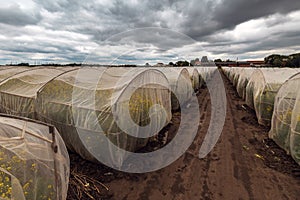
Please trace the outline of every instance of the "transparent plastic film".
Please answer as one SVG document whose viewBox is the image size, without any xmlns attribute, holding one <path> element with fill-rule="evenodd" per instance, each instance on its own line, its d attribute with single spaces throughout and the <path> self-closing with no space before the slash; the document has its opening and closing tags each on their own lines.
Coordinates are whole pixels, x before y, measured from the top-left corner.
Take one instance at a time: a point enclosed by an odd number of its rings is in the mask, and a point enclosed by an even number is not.
<svg viewBox="0 0 300 200">
<path fill-rule="evenodd" d="M 1 117 L 0 118 L 0 156 L 0 168 L 1 166 L 0 177 L 1 180 L 0 187 L 4 199 L 66 199 L 68 186 L 70 167 L 68 153 L 62 139 L 56 130 L 53 128 L 55 136 L 49 133 L 49 126 L 10 117 Z"/>
<path fill-rule="evenodd" d="M 281 85 L 292 76 L 299 71 L 295 69 L 272 69 L 264 68 L 255 70 L 251 76 L 248 83 L 246 90 L 246 101 L 247 105 L 254 109 L 256 113 L 258 120 L 259 124 L 266 126 L 270 126 L 273 112 L 274 104 L 275 97 Z"/>
<path fill-rule="evenodd" d="M 274 109 L 272 120 L 271 129 L 269 133 L 269 137 L 273 139 L 276 143 L 288 153 L 290 153 L 290 146 L 291 126 L 292 116 L 298 93 L 299 95 L 300 79 L 299 73 L 284 83 L 279 90 L 275 98 Z"/>
</svg>

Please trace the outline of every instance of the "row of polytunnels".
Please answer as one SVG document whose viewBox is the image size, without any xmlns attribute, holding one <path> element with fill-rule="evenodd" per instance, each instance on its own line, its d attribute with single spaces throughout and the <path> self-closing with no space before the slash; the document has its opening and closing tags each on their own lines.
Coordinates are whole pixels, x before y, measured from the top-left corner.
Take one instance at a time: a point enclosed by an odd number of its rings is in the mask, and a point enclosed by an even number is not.
<svg viewBox="0 0 300 200">
<path fill-rule="evenodd" d="M 127 156 L 126 152 L 133 152 L 145 146 L 151 137 L 156 134 L 169 123 L 172 117 L 172 111 L 177 110 L 189 100 L 193 94 L 199 90 L 216 68 L 134 68 L 112 67 L 0 67 L 0 112 L 4 114 L 0 115 L 0 159 L 1 199 L 66 199 L 70 169 L 69 162 L 68 150 L 75 152 L 83 158 L 95 162 L 104 161 L 106 165 L 120 167 Z M 116 147 L 123 150 L 119 152 Z M 145 129 L 150 124 L 150 128 Z"/>
<path fill-rule="evenodd" d="M 255 111 L 259 124 L 270 127 L 269 136 L 272 139 L 289 154 L 290 154 L 297 163 L 300 164 L 300 83 L 300 69 L 284 68 L 238 68 L 224 67 L 223 70 L 225 74 L 234 85 L 240 97 L 244 99 L 247 105 Z"/>
</svg>

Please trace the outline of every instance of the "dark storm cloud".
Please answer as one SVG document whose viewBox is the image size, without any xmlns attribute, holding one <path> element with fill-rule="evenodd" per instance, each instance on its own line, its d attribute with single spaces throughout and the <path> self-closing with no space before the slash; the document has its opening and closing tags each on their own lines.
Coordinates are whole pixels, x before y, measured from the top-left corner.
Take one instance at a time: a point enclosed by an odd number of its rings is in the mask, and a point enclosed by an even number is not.
<svg viewBox="0 0 300 200">
<path fill-rule="evenodd" d="M 239 24 L 249 20 L 267 16 L 272 14 L 277 13 L 285 14 L 300 9 L 300 1 L 290 0 L 224 0 L 223 3 L 219 4 L 214 11 L 214 15 L 213 19 L 217 21 L 221 28 L 232 28 Z"/>
<path fill-rule="evenodd" d="M 291 47 L 295 46 L 295 41 L 299 41 L 300 39 L 300 34 L 291 34 L 289 35 L 285 33 L 281 34 L 279 34 L 271 35 L 268 39 L 262 40 L 255 40 L 237 43 L 232 42 L 227 44 L 222 44 L 219 46 L 225 46 L 228 48 L 217 48 L 211 52 L 215 54 L 219 54 L 226 53 L 232 55 L 244 54 L 249 52 L 253 52 L 263 50 L 270 50 L 279 49 L 283 47 Z M 216 47 L 220 47 L 217 45 L 210 45 Z M 243 47 L 239 46 L 243 44 Z"/>
<path fill-rule="evenodd" d="M 114 43 L 119 45 L 120 44 L 128 44 L 132 42 L 133 41 L 138 44 L 143 44 L 152 45 L 157 47 L 161 49 L 167 50 L 172 48 L 181 47 L 186 45 L 193 44 L 196 42 L 191 38 L 181 33 L 169 30 L 169 29 L 150 27 L 151 28 L 140 28 L 129 31 L 124 32 L 114 35 L 106 40 L 105 43 L 112 44 Z"/>
<path fill-rule="evenodd" d="M 19 5 L 14 4 L 7 7 L 3 8 L 0 7 L 0 23 L 17 26 L 22 26 L 32 24 L 37 24 L 41 19 L 39 12 L 32 13 L 28 13 L 24 10 L 21 9 Z"/>
<path fill-rule="evenodd" d="M 62 18 L 56 21 L 55 29 L 64 29 L 92 35 L 94 36 L 96 40 L 104 40 L 113 35 L 133 28 L 150 27 L 163 27 L 168 28 L 167 21 L 172 19 L 163 19 L 159 16 L 161 12 L 172 9 L 172 2 L 166 1 L 143 1 L 136 4 L 128 1 L 122 1 L 118 0 L 112 1 L 107 1 L 107 4 L 88 0 L 83 2 L 79 1 L 76 2 L 67 0 L 62 2 L 58 1 L 49 1 L 35 0 L 41 7 L 52 13 L 62 13 Z"/>
<path fill-rule="evenodd" d="M 59 53 L 67 54 L 68 53 L 75 53 L 76 51 L 74 48 L 70 47 L 65 47 L 57 46 L 49 44 L 44 43 L 43 45 L 44 47 L 42 48 L 41 49 L 39 45 L 36 45 L 32 44 L 27 46 L 25 45 L 17 45 L 17 46 L 12 44 L 11 46 L 5 46 L 1 47 L 1 50 L 4 50 L 9 52 L 28 53 L 40 53 L 44 54 Z"/>
<path fill-rule="evenodd" d="M 183 31 L 190 36 L 196 39 L 201 40 L 205 39 L 205 36 L 208 36 L 218 31 L 223 30 L 228 30 L 232 29 L 237 25 L 250 20 L 268 16 L 277 13 L 286 14 L 292 11 L 299 10 L 300 8 L 300 1 L 290 0 L 285 1 L 281 0 L 223 0 L 218 3 L 215 3 L 219 1 L 194 1 L 182 12 L 186 14 L 186 19 L 183 25 Z M 277 22 L 279 22 L 284 19 L 278 18 L 279 21 L 274 21 L 273 25 Z"/>
<path fill-rule="evenodd" d="M 16 2 L 8 7 L 0 4 L 0 50 L 17 57 L 23 53 L 30 58 L 35 58 L 37 53 L 55 60 L 55 56 L 60 60 L 74 60 L 83 59 L 86 54 L 97 45 L 104 48 L 101 53 L 101 58 L 109 61 L 109 50 L 112 57 L 118 56 L 119 52 L 129 50 L 118 47 L 132 44 L 133 49 L 153 48 L 157 52 L 163 54 L 170 50 L 176 51 L 173 55 L 180 55 L 180 47 L 185 52 L 197 53 L 201 50 L 197 41 L 203 43 L 202 47 L 213 54 L 228 54 L 228 55 L 280 48 L 295 46 L 299 38 L 299 32 L 291 26 L 299 26 L 299 22 L 292 23 L 299 15 L 291 17 L 290 12 L 300 9 L 300 1 L 292 0 L 209 0 L 191 0 L 187 1 L 171 0 L 151 1 L 153 0 L 138 1 L 130 0 L 126 1 L 118 0 L 88 0 L 84 1 L 68 0 L 33 0 L 35 6 L 25 9 Z M 250 27 L 257 30 L 255 37 L 246 34 L 241 28 L 237 29 L 238 25 L 258 19 L 264 22 L 257 21 L 258 27 Z M 264 35 L 261 30 L 269 31 L 270 35 Z M 26 2 L 31 0 L 21 0 L 26 8 Z M 154 54 L 148 57 L 153 60 Z M 133 56 L 127 56 L 129 61 Z M 282 27 L 282 30 L 278 30 L 278 26 Z M 161 29 L 150 28 L 148 27 L 156 27 Z"/>
</svg>

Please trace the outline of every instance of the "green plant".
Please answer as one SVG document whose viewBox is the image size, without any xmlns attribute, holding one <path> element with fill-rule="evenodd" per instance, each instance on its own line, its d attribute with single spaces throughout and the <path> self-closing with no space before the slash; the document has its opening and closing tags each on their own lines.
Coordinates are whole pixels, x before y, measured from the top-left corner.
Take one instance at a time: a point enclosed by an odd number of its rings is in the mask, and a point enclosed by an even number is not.
<svg viewBox="0 0 300 200">
<path fill-rule="evenodd" d="M 55 180 L 55 172 L 51 169 L 45 169 L 45 165 L 41 162 L 35 160 L 29 159 L 31 160 L 22 159 L 22 155 L 16 154 L 2 147 L 0 149 L 0 166 L 2 170 L 0 172 L 0 194 L 3 199 L 11 199 L 13 194 L 12 193 L 14 190 L 11 178 L 8 174 L 4 173 L 4 170 L 15 176 L 18 180 L 22 188 L 22 191 L 16 191 L 19 193 L 23 194 L 26 199 L 36 199 L 47 200 L 56 199 L 56 194 L 55 187 L 56 189 Z M 23 154 L 20 151 L 19 154 Z"/>
</svg>

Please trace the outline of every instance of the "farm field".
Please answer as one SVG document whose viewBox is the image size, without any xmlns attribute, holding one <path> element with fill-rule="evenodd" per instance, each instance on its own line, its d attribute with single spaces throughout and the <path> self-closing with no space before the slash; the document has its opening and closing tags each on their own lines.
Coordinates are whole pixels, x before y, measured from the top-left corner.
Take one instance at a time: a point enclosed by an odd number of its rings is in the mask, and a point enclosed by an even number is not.
<svg viewBox="0 0 300 200">
<path fill-rule="evenodd" d="M 300 43 L 300 5 L 300 1 L 251 1 L 247 0 L 157 1 L 92 0 L 86 1 L 70 0 L 11 0 L 0 2 L 0 200 L 249 200 L 300 200 Z"/>
<path fill-rule="evenodd" d="M 268 137 L 269 128 L 259 125 L 254 111 L 247 106 L 244 100 L 239 97 L 235 89 L 226 76 L 222 74 L 227 96 L 227 112 L 225 124 L 222 134 L 212 152 L 204 159 L 198 159 L 199 149 L 209 126 L 211 113 L 210 98 L 207 88 L 202 88 L 198 94 L 199 108 L 201 114 L 197 136 L 187 152 L 171 165 L 158 171 L 144 174 L 130 174 L 116 171 L 102 165 L 95 164 L 82 159 L 74 153 L 70 153 L 71 169 L 70 181 L 67 199 L 148 199 L 152 200 L 161 199 L 297 199 L 300 195 L 300 166 Z M 174 113 L 170 125 L 160 133 L 169 132 L 168 140 L 171 140 L 180 123 L 180 113 Z M 149 151 L 160 144 L 149 145 L 141 151 Z"/>
</svg>

